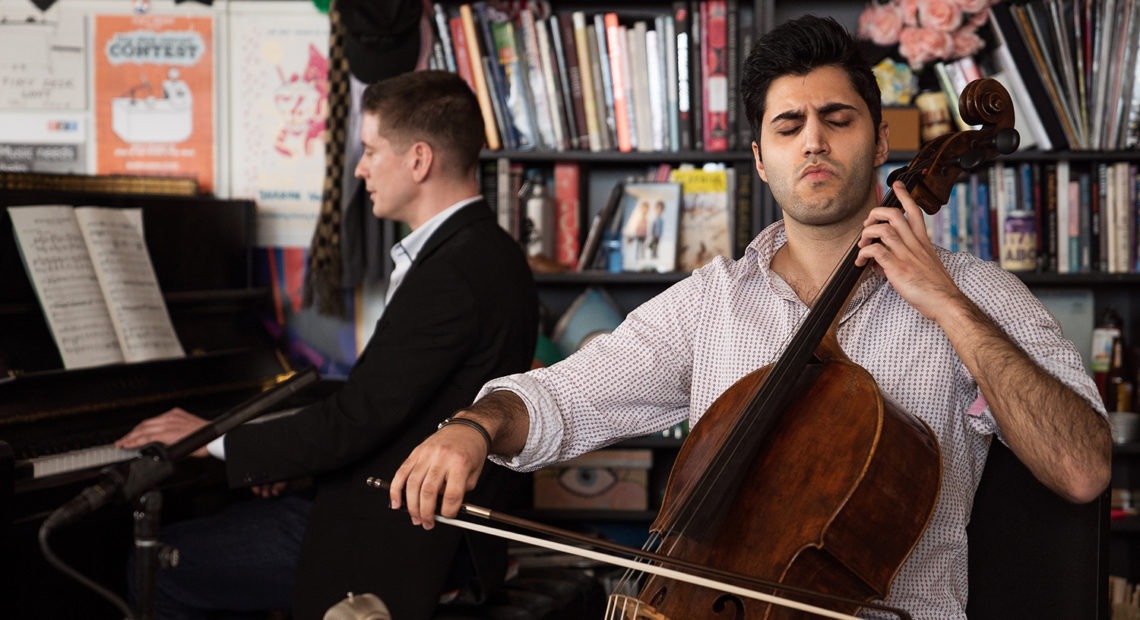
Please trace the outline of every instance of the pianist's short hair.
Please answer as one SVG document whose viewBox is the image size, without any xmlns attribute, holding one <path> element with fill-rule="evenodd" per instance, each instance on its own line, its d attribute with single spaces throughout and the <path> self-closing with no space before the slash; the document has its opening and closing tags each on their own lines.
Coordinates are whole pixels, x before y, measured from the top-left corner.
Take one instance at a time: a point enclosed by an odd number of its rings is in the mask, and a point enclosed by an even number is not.
<svg viewBox="0 0 1140 620">
<path fill-rule="evenodd" d="M 410 144 L 417 141 L 427 142 L 437 154 L 444 152 L 443 165 L 461 173 L 470 173 L 476 168 L 480 151 L 485 141 L 484 126 L 477 99 L 465 81 L 455 74 L 443 71 L 418 71 L 399 75 L 370 85 L 362 95 L 362 113 L 379 115 L 381 130 L 386 138 L 396 143 Z"/>
</svg>

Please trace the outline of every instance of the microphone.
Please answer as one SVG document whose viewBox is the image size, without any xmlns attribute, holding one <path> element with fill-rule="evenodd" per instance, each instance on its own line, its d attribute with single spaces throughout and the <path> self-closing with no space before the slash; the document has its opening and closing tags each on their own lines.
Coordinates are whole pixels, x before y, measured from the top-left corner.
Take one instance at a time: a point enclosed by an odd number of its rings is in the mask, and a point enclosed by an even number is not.
<svg viewBox="0 0 1140 620">
<path fill-rule="evenodd" d="M 323 620 L 391 620 L 392 618 L 386 605 L 376 596 L 370 593 L 358 595 L 349 592 L 347 597 L 330 608 L 323 616 Z"/>
<path fill-rule="evenodd" d="M 62 505 L 46 518 L 41 527 L 45 531 L 50 531 L 60 526 L 72 523 L 113 501 L 125 501 L 136 497 L 168 477 L 173 472 L 173 463 L 162 454 L 164 448 L 159 444 L 148 444 L 139 451 L 143 454 L 130 462 L 109 466 L 103 469 L 100 481 L 87 487 L 78 495 Z"/>
</svg>

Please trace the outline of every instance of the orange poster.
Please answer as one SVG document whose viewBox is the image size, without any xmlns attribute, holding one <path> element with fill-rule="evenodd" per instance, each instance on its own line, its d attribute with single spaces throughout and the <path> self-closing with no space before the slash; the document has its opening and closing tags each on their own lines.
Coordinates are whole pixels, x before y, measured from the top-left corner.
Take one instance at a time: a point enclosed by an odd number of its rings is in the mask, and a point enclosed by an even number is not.
<svg viewBox="0 0 1140 620">
<path fill-rule="evenodd" d="M 196 177 L 202 192 L 212 192 L 214 183 L 214 92 L 213 18 L 207 16 L 133 15 L 101 15 L 95 17 L 94 50 L 94 81 L 96 172 L 100 174 L 119 174 Z"/>
</svg>

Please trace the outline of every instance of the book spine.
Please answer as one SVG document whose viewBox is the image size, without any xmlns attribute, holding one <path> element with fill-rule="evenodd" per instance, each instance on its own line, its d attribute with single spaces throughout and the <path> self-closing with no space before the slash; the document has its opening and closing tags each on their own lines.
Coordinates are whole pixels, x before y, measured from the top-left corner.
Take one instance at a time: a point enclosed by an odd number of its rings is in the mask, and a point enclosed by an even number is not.
<svg viewBox="0 0 1140 620">
<path fill-rule="evenodd" d="M 579 166 L 577 162 L 561 161 L 554 164 L 554 188 L 555 210 L 557 224 L 555 230 L 555 261 L 572 268 L 576 266 L 579 254 L 580 222 L 581 215 L 580 200 L 581 187 Z"/>
<path fill-rule="evenodd" d="M 545 20 L 535 20 L 535 28 L 538 45 L 543 78 L 549 103 L 554 141 L 554 148 L 560 150 L 570 149 L 568 118 L 573 112 L 564 105 L 565 100 L 562 91 L 562 77 L 551 40 L 548 24 Z"/>
<path fill-rule="evenodd" d="M 457 73 L 466 81 L 473 92 L 478 93 L 478 88 L 475 81 L 468 51 L 468 45 L 461 17 L 453 17 L 449 19 L 449 25 L 454 43 L 454 53 Z M 482 109 L 482 103 L 480 105 Z"/>
<path fill-rule="evenodd" d="M 523 60 L 526 66 L 527 84 L 533 106 L 535 126 L 537 130 L 539 146 L 552 148 L 558 146 L 558 137 L 555 130 L 556 120 L 552 97 L 548 90 L 546 77 L 549 73 L 544 64 L 541 56 L 540 45 L 534 14 L 528 7 L 520 11 L 519 21 L 520 31 L 524 53 Z"/>
<path fill-rule="evenodd" d="M 500 90 L 505 109 L 509 115 L 509 125 L 514 128 L 515 139 L 514 148 L 521 150 L 530 150 L 535 148 L 538 144 L 536 127 L 531 109 L 531 100 L 526 83 L 524 66 L 520 58 L 520 51 L 513 23 L 509 21 L 490 21 L 488 25 L 491 34 L 495 60 L 497 60 L 497 72 L 501 79 Z"/>
<path fill-rule="evenodd" d="M 704 150 L 712 152 L 726 151 L 728 147 L 727 106 L 728 93 L 726 56 L 727 52 L 727 29 L 725 0 L 707 0 L 702 6 L 703 39 L 702 44 L 704 51 L 704 91 L 703 102 L 705 107 L 704 118 Z"/>
<path fill-rule="evenodd" d="M 628 115 L 628 102 L 626 98 L 626 84 L 627 76 L 624 69 L 624 49 L 623 40 L 617 14 L 612 12 L 604 14 L 604 20 L 609 51 L 610 68 L 616 134 L 618 151 L 627 152 L 632 151 L 631 130 Z"/>
<path fill-rule="evenodd" d="M 616 118 L 613 83 L 610 58 L 613 50 L 608 49 L 608 36 L 604 21 L 605 17 L 601 12 L 593 15 L 594 33 L 591 50 L 596 50 L 595 63 L 598 68 L 595 77 L 600 80 L 601 88 L 600 105 L 603 112 L 602 117 L 604 124 L 606 141 L 605 149 L 612 149 L 617 145 L 616 126 Z"/>
<path fill-rule="evenodd" d="M 1044 270 L 1055 274 L 1059 269 L 1060 240 L 1058 226 L 1058 210 L 1059 206 L 1058 185 L 1058 173 L 1056 163 L 1045 164 L 1042 182 L 1042 189 L 1044 193 L 1042 208 L 1044 212 L 1044 229 L 1043 234 L 1045 243 L 1039 243 L 1039 248 L 1044 250 Z"/>
<path fill-rule="evenodd" d="M 585 25 L 586 41 L 589 52 L 590 64 L 589 62 L 590 76 L 594 91 L 595 111 L 601 150 L 605 151 L 611 149 L 613 145 L 611 133 L 612 112 L 606 101 L 605 92 L 605 83 L 601 69 L 602 64 L 596 28 L 591 21 L 587 21 Z"/>
<path fill-rule="evenodd" d="M 591 61 L 585 19 L 585 14 L 581 11 L 575 11 L 571 16 L 573 34 L 577 50 L 579 71 L 581 84 L 581 93 L 590 150 L 594 152 L 599 152 L 603 150 L 600 134 L 601 129 L 598 122 L 598 113 L 592 76 Z"/>
<path fill-rule="evenodd" d="M 750 163 L 742 162 L 734 163 L 735 171 L 735 177 L 734 218 L 731 224 L 735 240 L 734 257 L 742 257 L 747 247 L 751 243 L 753 236 L 754 219 L 753 214 L 753 168 Z"/>
<path fill-rule="evenodd" d="M 646 41 L 647 35 L 647 22 L 638 20 L 628 32 L 628 37 L 633 80 L 633 99 L 636 123 L 637 149 L 642 152 L 650 152 L 654 150 L 653 141 L 653 127 L 651 109 L 650 89 Z"/>
<path fill-rule="evenodd" d="M 486 2 L 477 2 L 472 4 L 475 25 L 481 46 L 484 71 L 490 96 L 497 113 L 497 118 L 504 144 L 510 149 L 518 149 L 520 145 L 518 133 L 511 115 L 508 99 L 506 76 L 498 55 L 498 49 L 491 30 L 491 17 L 488 12 Z"/>
<path fill-rule="evenodd" d="M 739 5 L 738 0 L 726 0 L 725 22 L 726 26 L 725 68 L 726 78 L 725 124 L 727 137 L 727 149 L 737 149 L 738 130 L 737 125 L 738 103 L 737 99 L 738 69 Z"/>
<path fill-rule="evenodd" d="M 668 15 L 661 18 L 665 35 L 661 41 L 665 56 L 666 108 L 668 124 L 669 150 L 675 152 L 680 149 L 678 95 L 679 81 L 678 74 L 677 39 L 673 15 Z"/>
<path fill-rule="evenodd" d="M 690 103 L 691 107 L 692 129 L 692 148 L 699 151 L 704 149 L 704 130 L 705 120 L 703 116 L 704 105 L 703 65 L 702 51 L 703 39 L 703 19 L 701 14 L 702 0 L 692 0 L 689 13 L 690 21 L 690 37 L 689 46 L 690 58 L 689 62 L 691 93 Z"/>
<path fill-rule="evenodd" d="M 692 126 L 692 110 L 691 106 L 692 94 L 690 62 L 691 58 L 690 48 L 691 44 L 689 6 L 687 0 L 679 0 L 673 3 L 673 18 L 675 26 L 676 44 L 676 59 L 678 146 L 680 150 L 689 150 L 693 149 Z"/>
<path fill-rule="evenodd" d="M 462 4 L 459 8 L 461 20 L 465 37 L 468 47 L 468 55 L 471 61 L 472 77 L 475 84 L 475 93 L 480 106 L 480 110 L 483 117 L 488 148 L 492 150 L 498 150 L 502 148 L 502 143 L 499 136 L 499 128 L 492 103 L 490 90 L 484 70 L 483 58 L 476 33 L 473 13 L 470 4 Z"/>
<path fill-rule="evenodd" d="M 577 65 L 577 56 L 570 20 L 553 14 L 550 18 L 551 34 L 556 59 L 559 64 L 559 73 L 571 148 L 588 150 L 588 138 L 582 101 L 580 77 Z"/>
<path fill-rule="evenodd" d="M 1032 108 L 1039 117 L 1049 145 L 1053 148 L 1060 150 L 1069 149 L 1069 143 L 1063 130 L 1057 109 L 1051 105 L 1049 95 L 1025 43 L 1017 27 L 1009 3 L 999 2 L 990 6 L 990 16 L 995 34 L 1004 42 L 1017 75 L 1025 87 L 1031 104 L 1025 107 Z"/>
<path fill-rule="evenodd" d="M 435 26 L 437 35 L 443 51 L 446 70 L 453 73 L 457 73 L 457 66 L 454 51 L 454 46 L 451 37 L 450 24 L 445 10 L 440 3 L 433 3 L 432 7 Z"/>
</svg>

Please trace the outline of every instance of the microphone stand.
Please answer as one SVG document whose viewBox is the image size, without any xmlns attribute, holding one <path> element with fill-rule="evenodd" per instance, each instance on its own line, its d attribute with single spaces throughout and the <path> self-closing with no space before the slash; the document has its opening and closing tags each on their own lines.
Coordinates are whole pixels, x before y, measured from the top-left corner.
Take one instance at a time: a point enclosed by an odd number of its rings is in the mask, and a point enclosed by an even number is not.
<svg viewBox="0 0 1140 620">
<path fill-rule="evenodd" d="M 276 406 L 319 378 L 317 369 L 310 367 L 291 376 L 260 394 L 229 410 L 169 447 L 159 443 L 148 444 L 140 449 L 140 455 L 133 460 L 104 468 L 101 481 L 89 487 L 52 513 L 41 525 L 39 537 L 49 561 L 55 557 L 45 548 L 49 533 L 57 527 L 74 522 L 110 502 L 136 502 L 134 513 L 135 577 L 138 618 L 153 619 L 153 599 L 157 570 L 177 564 L 177 550 L 158 542 L 159 518 L 162 504 L 160 492 L 156 490 L 157 485 L 174 472 L 174 462 L 185 458 L 211 441 Z M 58 567 L 67 574 L 74 572 Z"/>
</svg>

